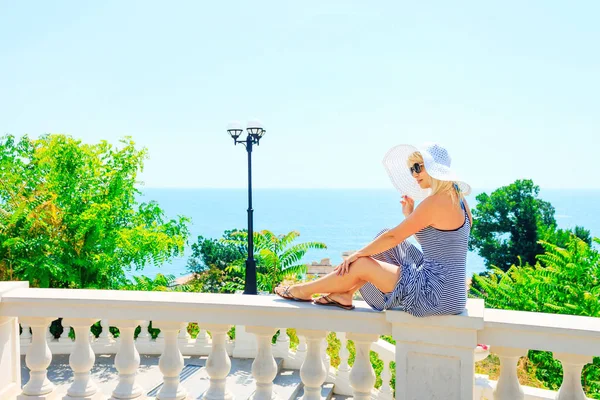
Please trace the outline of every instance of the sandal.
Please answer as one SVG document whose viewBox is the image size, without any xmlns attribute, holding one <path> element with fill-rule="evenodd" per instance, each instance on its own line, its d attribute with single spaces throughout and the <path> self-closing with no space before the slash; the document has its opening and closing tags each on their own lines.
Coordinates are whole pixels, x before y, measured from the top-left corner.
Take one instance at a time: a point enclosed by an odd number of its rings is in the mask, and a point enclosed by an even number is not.
<svg viewBox="0 0 600 400">
<path fill-rule="evenodd" d="M 290 291 L 290 286 L 278 286 L 274 289 L 274 293 L 279 296 L 283 298 L 283 299 L 296 301 L 301 302 L 309 302 L 313 300 L 309 299 L 304 299 L 298 298 L 292 295 Z M 280 287 L 283 288 L 283 293 L 279 293 L 276 289 Z"/>
<path fill-rule="evenodd" d="M 347 305 L 340 303 L 326 295 L 325 295 L 313 300 L 313 304 L 317 305 L 326 306 L 333 306 L 341 308 L 347 310 L 352 310 L 356 307 L 353 305 Z M 319 300 L 324 300 L 328 302 L 324 303 Z"/>
</svg>

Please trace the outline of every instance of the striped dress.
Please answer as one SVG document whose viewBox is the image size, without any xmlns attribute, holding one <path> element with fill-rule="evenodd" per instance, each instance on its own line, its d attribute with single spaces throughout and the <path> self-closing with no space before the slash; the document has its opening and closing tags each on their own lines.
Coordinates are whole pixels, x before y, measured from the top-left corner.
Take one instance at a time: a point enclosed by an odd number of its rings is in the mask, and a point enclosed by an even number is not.
<svg viewBox="0 0 600 400">
<path fill-rule="evenodd" d="M 401 275 L 393 291 L 388 293 L 383 293 L 371 283 L 367 283 L 359 290 L 363 298 L 374 310 L 398 309 L 419 317 L 438 315 L 451 315 L 461 313 L 465 308 L 467 296 L 466 283 L 466 263 L 467 249 L 471 226 L 465 206 L 461 203 L 465 216 L 463 225 L 455 230 L 440 230 L 430 226 L 423 229 L 415 234 L 423 252 L 406 240 L 399 245 L 384 252 L 371 256 L 378 260 L 397 265 L 401 268 Z M 378 236 L 389 230 L 385 229 L 376 236 Z"/>
</svg>

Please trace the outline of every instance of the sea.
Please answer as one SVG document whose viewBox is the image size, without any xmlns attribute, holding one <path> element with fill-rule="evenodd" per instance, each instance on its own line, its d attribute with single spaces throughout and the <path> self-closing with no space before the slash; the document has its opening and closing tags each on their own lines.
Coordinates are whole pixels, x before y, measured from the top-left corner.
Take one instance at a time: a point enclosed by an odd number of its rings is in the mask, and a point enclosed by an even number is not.
<svg viewBox="0 0 600 400">
<path fill-rule="evenodd" d="M 393 189 L 253 189 L 254 231 L 267 229 L 277 234 L 284 234 L 293 230 L 301 234 L 297 241 L 316 241 L 326 243 L 327 249 L 310 250 L 302 261 L 306 263 L 318 262 L 327 257 L 334 266 L 341 261 L 343 252 L 359 249 L 371 241 L 376 234 L 384 228 L 394 227 L 403 220 L 399 193 Z M 208 238 L 220 238 L 225 230 L 247 228 L 247 208 L 248 194 L 246 189 L 172 189 L 144 188 L 138 201 L 156 200 L 169 219 L 181 215 L 191 218 L 189 241 L 184 254 L 163 265 L 157 266 L 147 266 L 142 270 L 128 272 L 126 276 L 141 275 L 153 277 L 158 273 L 178 277 L 189 274 L 187 262 L 191 252 L 190 246 L 197 241 L 199 235 Z M 539 197 L 555 206 L 555 217 L 560 228 L 569 228 L 580 225 L 591 231 L 592 237 L 600 237 L 600 190 L 576 190 L 542 189 Z M 485 270 L 483 259 L 474 252 L 469 252 L 467 263 L 468 276 Z M 478 189 L 466 198 L 471 207 L 475 207 L 477 194 L 492 190 Z"/>
</svg>

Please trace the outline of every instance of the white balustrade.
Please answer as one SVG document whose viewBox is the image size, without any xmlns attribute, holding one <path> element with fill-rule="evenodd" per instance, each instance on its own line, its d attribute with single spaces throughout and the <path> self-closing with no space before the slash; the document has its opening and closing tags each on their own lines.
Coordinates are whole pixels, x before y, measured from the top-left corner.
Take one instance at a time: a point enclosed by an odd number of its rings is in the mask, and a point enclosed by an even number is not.
<svg viewBox="0 0 600 400">
<path fill-rule="evenodd" d="M 563 381 L 556 398 L 558 400 L 586 400 L 587 398 L 583 390 L 581 382 L 581 375 L 583 367 L 587 364 L 592 362 L 593 358 L 590 356 L 562 353 L 555 353 L 554 357 L 562 362 L 563 370 Z"/>
<path fill-rule="evenodd" d="M 99 319 L 85 318 L 65 318 L 64 323 L 74 328 L 75 334 L 75 345 L 69 358 L 69 363 L 74 375 L 74 379 L 67 391 L 67 395 L 63 400 L 92 400 L 105 398 L 102 394 L 98 392 L 98 389 L 91 377 L 91 370 L 95 362 L 95 355 L 90 343 L 88 334 L 91 326 Z"/>
<path fill-rule="evenodd" d="M 273 355 L 272 337 L 274 336 L 277 330 L 276 328 L 263 327 L 247 326 L 246 331 L 255 335 L 258 349 L 256 358 L 252 364 L 252 374 L 256 382 L 256 391 L 253 397 L 254 400 L 270 400 L 273 395 L 273 381 L 277 374 L 277 365 Z"/>
<path fill-rule="evenodd" d="M 206 371 L 210 378 L 209 388 L 204 396 L 204 399 L 211 400 L 231 400 L 233 397 L 226 387 L 226 378 L 230 371 L 231 367 L 231 361 L 227 352 L 226 343 L 227 332 L 229 331 L 231 325 L 215 324 L 204 324 L 203 326 L 212 333 L 212 348 L 206 364 Z"/>
<path fill-rule="evenodd" d="M 370 352 L 371 344 L 378 340 L 378 335 L 368 334 L 364 334 L 348 333 L 348 338 L 354 342 L 355 346 L 355 360 L 350 375 L 350 384 L 353 389 L 354 400 L 369 400 L 376 380 L 376 376 L 370 360 Z"/>
<path fill-rule="evenodd" d="M 10 283 L 0 283 L 0 329 L 0 393 L 0 398 L 27 400 L 52 399 L 67 390 L 66 400 L 103 399 L 112 393 L 100 393 L 90 375 L 96 358 L 92 349 L 116 355 L 115 366 L 119 375 L 112 394 L 112 400 L 142 399 L 151 386 L 142 389 L 136 379 L 140 363 L 139 352 L 156 355 L 162 347 L 159 367 L 165 378 L 157 399 L 182 400 L 186 395 L 178 376 L 184 366 L 182 355 L 209 354 L 205 370 L 210 379 L 204 398 L 209 399 L 231 399 L 225 383 L 231 368 L 230 345 L 226 338 L 231 323 L 250 327 L 240 329 L 243 346 L 236 346 L 238 352 L 257 349 L 252 371 L 256 385 L 255 399 L 270 398 L 274 394 L 273 381 L 277 368 L 273 358 L 290 348 L 283 328 L 275 346 L 271 346 L 271 336 L 279 326 L 296 328 L 301 342 L 296 352 L 287 351 L 289 358 L 286 368 L 299 369 L 305 392 L 304 400 L 320 399 L 323 384 L 328 378 L 324 358 L 326 330 L 336 331 L 341 342 L 340 366 L 335 377 L 334 393 L 343 390 L 343 381 L 348 383 L 348 394 L 357 399 L 373 397 L 390 400 L 392 395 L 390 361 L 396 360 L 397 400 L 427 400 L 433 398 L 448 400 L 477 399 L 476 393 L 497 400 L 540 399 L 581 400 L 585 398 L 581 384 L 581 369 L 595 355 L 600 355 L 600 319 L 593 318 L 485 309 L 481 301 L 469 300 L 467 310 L 460 315 L 418 318 L 394 310 L 376 314 L 357 301 L 357 312 L 349 313 L 282 301 L 276 297 L 208 294 L 150 293 L 139 299 L 130 292 L 112 292 L 66 289 L 36 289 Z M 559 393 L 520 386 L 516 374 L 518 357 L 526 354 L 526 349 L 551 351 L 563 363 L 564 379 Z M 487 380 L 477 389 L 478 376 L 474 375 L 474 349 L 477 343 L 490 344 L 501 360 L 501 372 L 499 382 Z M 74 373 L 74 380 L 57 389 L 46 375 L 55 349 L 57 353 L 70 351 L 69 362 Z M 191 342 L 185 333 L 185 323 L 157 323 L 164 337 L 162 345 L 148 340 L 148 320 L 189 321 L 191 314 L 202 320 L 200 336 Z M 89 328 L 96 321 L 91 315 L 103 320 L 103 331 L 108 333 L 108 320 L 120 329 L 120 340 L 105 346 L 89 342 Z M 369 355 L 370 348 L 379 353 L 384 365 L 380 391 L 373 390 L 374 377 Z M 64 316 L 64 331 L 59 340 L 48 341 L 48 326 L 58 316 Z M 31 372 L 29 382 L 21 381 L 19 350 L 21 341 L 26 352 L 25 361 Z M 353 340 L 356 347 L 356 359 L 352 369 L 347 368 L 347 338 Z M 380 335 L 393 335 L 396 346 L 382 341 L 373 342 Z M 77 340 L 68 346 L 63 345 L 71 326 Z M 143 329 L 136 343 L 132 336 L 138 323 Z M 20 338 L 16 316 L 25 330 Z M 213 339 L 208 341 L 204 329 L 212 331 Z M 27 336 L 27 326 L 32 330 L 31 344 Z"/>
<path fill-rule="evenodd" d="M 30 379 L 23 388 L 22 393 L 19 397 L 19 400 L 45 400 L 54 398 L 55 385 L 47 379 L 47 369 L 50 364 L 52 359 L 52 355 L 47 342 L 47 332 L 51 323 L 55 318 L 21 317 L 22 323 L 31 327 L 32 333 L 32 340 L 25 358 L 26 364 L 30 371 Z"/>
<path fill-rule="evenodd" d="M 187 391 L 181 386 L 180 377 L 180 373 L 184 366 L 184 360 L 179 348 L 177 339 L 180 329 L 184 329 L 187 323 L 161 321 L 152 322 L 163 333 L 164 339 L 164 344 L 163 351 L 160 357 L 159 364 L 159 368 L 163 376 L 164 384 L 156 396 L 157 400 L 178 400 L 187 398 Z"/>
<path fill-rule="evenodd" d="M 327 375 L 322 355 L 322 347 L 323 339 L 327 336 L 327 331 L 315 330 L 298 330 L 298 334 L 305 337 L 307 344 L 307 350 L 305 359 L 300 370 L 300 376 L 304 386 L 304 395 L 303 400 L 321 400 L 321 394 L 322 386 L 326 379 Z"/>
<path fill-rule="evenodd" d="M 119 381 L 112 394 L 111 400 L 140 400 L 144 398 L 143 389 L 136 382 L 136 377 L 140 364 L 140 356 L 136 348 L 134 340 L 134 336 L 136 328 L 142 321 L 130 320 L 113 320 L 114 325 L 118 327 L 119 331 L 119 347 L 115 359 L 115 367 L 119 373 Z"/>
</svg>

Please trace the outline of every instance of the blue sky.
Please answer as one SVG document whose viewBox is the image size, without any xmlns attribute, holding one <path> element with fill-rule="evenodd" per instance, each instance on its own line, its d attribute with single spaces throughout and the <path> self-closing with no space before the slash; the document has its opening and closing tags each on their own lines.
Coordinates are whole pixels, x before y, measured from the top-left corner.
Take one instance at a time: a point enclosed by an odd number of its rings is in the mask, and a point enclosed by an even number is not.
<svg viewBox="0 0 600 400">
<path fill-rule="evenodd" d="M 520 178 L 531 178 L 543 188 L 599 188 L 600 97 L 600 1 L 409 2 L 389 1 L 257 1 L 247 2 L 153 1 L 0 1 L 0 134 L 68 133 L 87 142 L 112 141 L 128 134 L 151 153 L 142 177 L 147 187 L 246 187 L 246 154 L 240 146 L 234 147 L 225 130 L 229 120 L 261 119 L 268 133 L 253 155 L 255 187 L 392 187 L 380 163 L 384 154 L 393 144 L 438 141 L 449 147 L 456 169 L 475 187 L 494 188 Z"/>
</svg>

